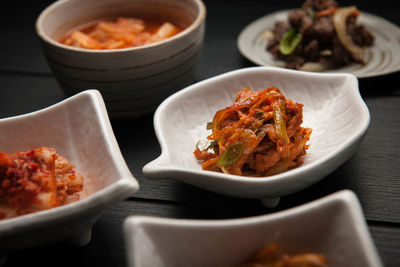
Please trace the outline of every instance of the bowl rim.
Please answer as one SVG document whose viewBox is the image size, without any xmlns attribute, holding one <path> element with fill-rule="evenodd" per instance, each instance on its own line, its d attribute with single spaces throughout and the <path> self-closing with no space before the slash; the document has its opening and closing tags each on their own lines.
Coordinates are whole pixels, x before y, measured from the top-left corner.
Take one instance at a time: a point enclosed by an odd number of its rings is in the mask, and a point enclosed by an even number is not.
<svg viewBox="0 0 400 267">
<path fill-rule="evenodd" d="M 202 0 L 189 0 L 195 3 L 199 11 L 196 18 L 189 26 L 179 33 L 164 40 L 153 43 L 140 46 L 126 48 L 114 49 L 94 49 L 80 48 L 67 45 L 61 43 L 51 38 L 48 34 L 43 31 L 42 27 L 43 21 L 50 12 L 67 2 L 73 1 L 75 0 L 58 0 L 48 6 L 41 12 L 36 20 L 35 25 L 35 29 L 38 36 L 49 45 L 68 50 L 80 53 L 103 54 L 115 54 L 134 51 L 154 48 L 181 38 L 182 37 L 186 36 L 197 28 L 204 22 L 206 15 L 206 7 Z"/>
<path fill-rule="evenodd" d="M 283 179 L 287 180 L 294 179 L 299 175 L 310 173 L 316 166 L 327 163 L 332 159 L 331 154 L 338 155 L 336 154 L 344 153 L 347 148 L 365 135 L 369 127 L 370 121 L 370 114 L 367 106 L 361 96 L 358 86 L 358 80 L 353 74 L 343 73 L 317 73 L 293 70 L 267 66 L 256 66 L 253 67 L 238 69 L 209 78 L 194 84 L 175 93 L 163 101 L 157 109 L 154 115 L 153 121 L 155 132 L 161 148 L 161 154 L 156 158 L 148 163 L 143 167 L 143 171 L 146 177 L 151 178 L 155 173 L 170 172 L 192 174 L 202 176 L 206 175 L 213 178 L 228 180 L 234 182 L 239 182 L 243 184 L 267 184 L 275 183 Z M 247 73 L 262 72 L 269 72 L 270 74 L 279 73 L 286 73 L 300 77 L 333 77 L 349 79 L 353 85 L 350 93 L 354 95 L 357 100 L 356 104 L 362 108 L 363 112 L 363 123 L 359 131 L 350 138 L 338 146 L 328 156 L 326 155 L 317 160 L 306 165 L 302 165 L 297 167 L 275 175 L 260 177 L 241 176 L 217 172 L 207 171 L 200 169 L 178 168 L 174 165 L 167 166 L 163 165 L 161 169 L 158 163 L 170 162 L 168 148 L 165 136 L 162 132 L 161 117 L 165 108 L 182 95 L 187 94 L 194 90 L 200 91 L 203 85 L 211 83 L 219 79 L 223 79 L 240 74 Z"/>
<path fill-rule="evenodd" d="M 46 113 L 52 112 L 53 108 L 65 105 L 80 98 L 88 97 L 95 101 L 93 103 L 97 112 L 97 117 L 102 120 L 101 127 L 106 130 L 105 136 L 114 151 L 113 158 L 118 167 L 118 171 L 120 174 L 120 179 L 106 187 L 98 191 L 91 194 L 84 198 L 77 201 L 50 209 L 35 212 L 11 218 L 0 220 L 0 237 L 5 236 L 9 236 L 20 233 L 25 230 L 38 228 L 55 223 L 66 221 L 70 221 L 91 210 L 95 213 L 101 213 L 97 209 L 103 209 L 122 199 L 127 197 L 139 190 L 139 183 L 131 173 L 121 153 L 116 139 L 112 130 L 103 99 L 99 91 L 91 89 L 79 93 L 47 107 L 25 114 L 0 119 L 0 123 L 15 120 L 24 120 L 30 117 Z M 91 212 L 88 216 L 93 216 Z"/>
<path fill-rule="evenodd" d="M 300 205 L 283 210 L 265 214 L 239 218 L 217 219 L 189 219 L 169 218 L 147 215 L 129 215 L 124 221 L 124 227 L 130 228 L 148 224 L 159 225 L 173 225 L 177 227 L 204 228 L 225 228 L 241 226 L 246 226 L 280 220 L 287 217 L 290 217 L 305 213 L 316 208 L 323 210 L 321 207 L 337 201 L 345 203 L 353 209 L 358 209 L 355 215 L 360 216 L 364 219 L 359 201 L 355 193 L 349 189 L 343 189 L 322 197 Z"/>
<path fill-rule="evenodd" d="M 133 261 L 135 249 L 134 238 L 136 230 L 153 226 L 160 227 L 180 229 L 184 229 L 189 231 L 204 230 L 218 231 L 220 229 L 250 228 L 261 225 L 267 225 L 272 222 L 278 222 L 282 220 L 287 220 L 293 217 L 305 215 L 323 210 L 327 207 L 334 204 L 339 204 L 346 209 L 350 211 L 348 218 L 356 228 L 357 237 L 359 238 L 362 249 L 365 253 L 366 259 L 371 263 L 375 263 L 370 266 L 383 266 L 380 256 L 375 246 L 367 225 L 360 202 L 356 194 L 352 191 L 348 189 L 341 190 L 303 204 L 283 210 L 267 214 L 248 217 L 227 219 L 182 219 L 155 217 L 156 216 L 134 215 L 128 216 L 123 223 L 124 240 L 126 245 L 126 250 L 129 260 Z"/>
</svg>

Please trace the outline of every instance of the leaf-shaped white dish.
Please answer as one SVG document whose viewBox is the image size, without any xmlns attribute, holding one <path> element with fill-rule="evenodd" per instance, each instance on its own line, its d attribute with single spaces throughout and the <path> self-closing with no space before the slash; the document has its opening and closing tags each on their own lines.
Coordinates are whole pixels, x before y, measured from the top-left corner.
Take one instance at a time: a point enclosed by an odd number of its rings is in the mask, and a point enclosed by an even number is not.
<svg viewBox="0 0 400 267">
<path fill-rule="evenodd" d="M 359 93 L 357 78 L 350 74 L 326 74 L 305 72 L 269 67 L 254 67 L 230 72 L 198 83 L 188 87 L 166 99 L 158 108 L 154 116 L 154 126 L 162 151 L 160 157 L 144 166 L 143 171 L 147 178 L 172 178 L 219 193 L 238 197 L 262 199 L 264 204 L 268 206 L 273 206 L 277 204 L 280 196 L 290 194 L 314 184 L 344 163 L 357 149 L 368 128 L 370 120 L 369 112 Z M 286 97 L 303 104 L 303 126 L 312 128 L 313 132 L 309 141 L 310 147 L 302 165 L 298 167 L 279 174 L 267 177 L 246 177 L 202 170 L 201 165 L 192 154 L 198 140 L 205 140 L 210 131 L 206 130 L 206 123 L 212 120 L 216 111 L 232 104 L 237 92 L 247 86 L 254 90 L 261 90 L 271 86 L 279 88 Z"/>
<path fill-rule="evenodd" d="M 129 267 L 138 267 L 151 266 L 168 267 L 237 266 L 245 261 L 255 251 L 272 243 L 277 243 L 280 252 L 289 254 L 306 253 L 321 253 L 329 260 L 329 266 L 354 267 L 379 267 L 383 265 L 374 245 L 366 224 L 359 201 L 354 193 L 348 190 L 344 190 L 303 205 L 276 213 L 246 218 L 217 220 L 192 220 L 172 219 L 142 216 L 132 216 L 127 218 L 124 223 L 124 232 L 127 258 Z"/>
<path fill-rule="evenodd" d="M 373 77 L 392 73 L 400 70 L 400 58 L 397 56 L 400 51 L 400 28 L 385 19 L 363 11 L 357 21 L 361 25 L 363 25 L 374 35 L 375 39 L 373 46 L 366 49 L 364 57 L 365 64 L 363 65 L 354 63 L 337 69 L 332 69 L 323 71 L 327 73 L 349 73 L 353 74 L 359 78 Z M 237 41 L 237 45 L 241 54 L 254 63 L 263 66 L 267 66 L 284 67 L 285 63 L 279 60 L 275 60 L 272 54 L 266 49 L 268 40 L 266 32 L 274 28 L 274 24 L 278 21 L 287 21 L 290 10 L 283 10 L 269 14 L 258 19 L 246 26 L 239 35 Z"/>
<path fill-rule="evenodd" d="M 87 244 L 90 240 L 91 227 L 105 209 L 131 195 L 139 189 L 139 185 L 129 170 L 124 160 L 113 132 L 102 97 L 97 90 L 87 90 L 52 106 L 27 114 L 8 118 L 0 119 L 0 151 L 12 152 L 25 151 L 43 146 L 51 147 L 75 165 L 76 171 L 84 176 L 83 190 L 80 194 L 80 200 L 66 205 L 13 218 L 0 220 L 0 251 L 4 253 L 68 239 L 74 244 L 79 246 Z"/>
</svg>

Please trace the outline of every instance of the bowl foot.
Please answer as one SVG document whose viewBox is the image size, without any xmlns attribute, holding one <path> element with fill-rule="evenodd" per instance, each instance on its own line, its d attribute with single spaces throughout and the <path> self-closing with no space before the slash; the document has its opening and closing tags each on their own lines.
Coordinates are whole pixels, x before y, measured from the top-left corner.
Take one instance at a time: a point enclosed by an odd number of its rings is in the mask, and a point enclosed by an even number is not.
<svg viewBox="0 0 400 267">
<path fill-rule="evenodd" d="M 260 199 L 261 202 L 265 207 L 270 208 L 276 207 L 279 203 L 280 199 L 280 197 L 269 197 L 271 198 L 266 198 Z"/>
<path fill-rule="evenodd" d="M 1 255 L 0 253 L 0 267 L 3 266 L 3 263 L 4 265 L 7 259 L 7 255 Z"/>
<path fill-rule="evenodd" d="M 77 237 L 73 238 L 68 241 L 72 246 L 78 247 L 82 247 L 87 245 L 91 240 L 91 228 L 87 229 L 89 230 L 83 232 Z"/>
</svg>

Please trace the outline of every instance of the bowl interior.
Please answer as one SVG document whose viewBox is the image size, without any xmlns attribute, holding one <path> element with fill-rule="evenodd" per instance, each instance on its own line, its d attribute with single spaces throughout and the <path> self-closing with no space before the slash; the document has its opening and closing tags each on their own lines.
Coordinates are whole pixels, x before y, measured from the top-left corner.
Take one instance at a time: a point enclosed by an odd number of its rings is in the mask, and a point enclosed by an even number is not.
<svg viewBox="0 0 400 267">
<path fill-rule="evenodd" d="M 84 186 L 81 195 L 82 199 L 113 184 L 124 177 L 131 176 L 120 154 L 119 149 L 111 129 L 101 96 L 97 91 L 87 91 L 40 111 L 16 117 L 0 120 L 0 150 L 10 153 L 14 152 L 25 151 L 43 146 L 51 147 L 74 164 L 77 172 L 82 174 L 84 178 Z"/>
<path fill-rule="evenodd" d="M 303 111 L 303 127 L 309 127 L 313 129 L 309 144 L 311 145 L 304 159 L 303 167 L 323 158 L 328 157 L 340 147 L 348 145 L 351 140 L 365 130 L 369 121 L 369 113 L 359 94 L 357 81 L 354 76 L 346 74 L 316 74 L 269 68 L 257 67 L 244 70 L 236 71 L 207 80 L 194 85 L 176 94 L 161 105 L 155 116 L 155 127 L 161 143 L 170 163 L 177 167 L 195 170 L 201 170 L 201 165 L 193 155 L 196 144 L 199 140 L 205 140 L 212 130 L 206 130 L 206 123 L 212 121 L 213 117 L 217 110 L 224 108 L 232 104 L 237 93 L 243 88 L 248 86 L 253 90 L 261 90 L 270 86 L 274 86 L 280 89 L 286 97 L 300 103 L 304 104 Z"/>
<path fill-rule="evenodd" d="M 147 217 L 132 217 L 125 223 L 127 246 L 131 266 L 160 266 L 166 267 L 173 266 L 236 266 L 244 261 L 256 250 L 272 243 L 278 244 L 281 252 L 289 254 L 302 253 L 323 253 L 329 261 L 330 266 L 380 266 L 379 259 L 370 238 L 358 201 L 353 193 L 347 191 L 343 191 L 297 208 L 269 215 L 242 219 L 206 221 L 172 220 Z"/>
<path fill-rule="evenodd" d="M 38 27 L 44 38 L 51 42 L 58 41 L 70 32 L 78 27 L 103 19 L 115 18 L 119 16 L 137 17 L 145 19 L 162 19 L 174 23 L 182 28 L 186 28 L 196 20 L 200 13 L 199 1 L 187 0 L 182 1 L 176 0 L 117 0 L 113 1 L 107 0 L 89 0 L 85 1 L 75 0 L 62 0 L 48 7 L 41 15 L 38 20 Z"/>
</svg>

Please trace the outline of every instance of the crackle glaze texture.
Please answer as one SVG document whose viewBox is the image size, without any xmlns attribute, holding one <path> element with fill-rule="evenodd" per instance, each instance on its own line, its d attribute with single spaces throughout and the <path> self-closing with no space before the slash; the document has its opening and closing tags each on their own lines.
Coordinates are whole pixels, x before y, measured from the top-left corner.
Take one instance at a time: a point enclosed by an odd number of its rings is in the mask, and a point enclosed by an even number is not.
<svg viewBox="0 0 400 267">
<path fill-rule="evenodd" d="M 253 198 L 278 197 L 295 192 L 308 186 L 323 178 L 338 167 L 350 157 L 358 147 L 369 125 L 370 116 L 368 110 L 359 93 L 357 80 L 352 74 L 319 74 L 267 67 L 255 67 L 231 72 L 204 81 L 191 86 L 175 94 L 163 102 L 155 113 L 154 120 L 155 130 L 163 152 L 160 157 L 144 167 L 144 174 L 150 178 L 173 178 L 196 185 L 215 192 L 235 196 Z M 237 93 L 247 85 L 253 90 L 261 90 L 273 85 L 280 89 L 286 97 L 300 103 L 304 104 L 303 113 L 304 119 L 303 126 L 312 128 L 313 132 L 309 141 L 310 147 L 304 159 L 304 164 L 297 168 L 269 177 L 242 177 L 226 174 L 201 170 L 201 165 L 193 155 L 196 143 L 200 140 L 206 140 L 206 136 L 210 134 L 210 130 L 206 130 L 206 123 L 212 120 L 216 111 L 232 104 Z"/>
<path fill-rule="evenodd" d="M 400 50 L 400 29 L 394 24 L 382 18 L 362 11 L 361 14 L 357 20 L 359 24 L 364 25 L 375 37 L 375 41 L 373 45 L 365 50 L 364 59 L 366 65 L 354 64 L 337 69 L 327 70 L 324 72 L 335 73 L 351 73 L 359 78 L 370 77 L 387 74 L 400 70 L 400 57 L 398 57 Z M 275 60 L 271 54 L 266 49 L 268 41 L 265 37 L 265 32 L 272 29 L 276 21 L 287 21 L 289 10 L 284 10 L 267 15 L 258 19 L 247 26 L 240 34 L 237 41 L 237 44 L 240 51 L 247 59 L 259 65 L 266 66 L 284 67 L 285 62 Z"/>
</svg>

